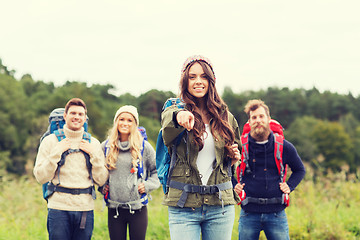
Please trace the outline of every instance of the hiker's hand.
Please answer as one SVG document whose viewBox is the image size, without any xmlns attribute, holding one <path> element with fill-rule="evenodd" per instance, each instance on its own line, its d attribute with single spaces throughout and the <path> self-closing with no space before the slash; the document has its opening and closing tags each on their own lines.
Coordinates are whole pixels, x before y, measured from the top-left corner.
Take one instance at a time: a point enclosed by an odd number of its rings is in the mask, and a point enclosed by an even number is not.
<svg viewBox="0 0 360 240">
<path fill-rule="evenodd" d="M 140 194 L 145 193 L 145 187 L 144 183 L 139 183 L 138 187 L 138 191 Z"/>
<path fill-rule="evenodd" d="M 103 186 L 102 190 L 102 194 L 105 195 L 107 192 L 108 194 L 109 189 L 109 185 L 107 184 Z"/>
<path fill-rule="evenodd" d="M 280 188 L 283 193 L 290 194 L 290 189 L 286 182 L 281 182 L 280 184 L 279 182 Z"/>
<path fill-rule="evenodd" d="M 241 184 L 239 183 L 237 184 L 236 184 L 234 188 L 235 192 L 239 195 L 243 189 L 245 185 L 245 183 Z"/>
<path fill-rule="evenodd" d="M 82 139 L 79 145 L 79 149 L 82 150 L 87 153 L 90 154 L 91 150 L 91 144 L 87 141 L 83 139 Z"/>
<path fill-rule="evenodd" d="M 240 151 L 238 147 L 238 143 L 237 145 L 236 143 L 232 145 L 231 148 L 232 149 L 234 158 L 233 157 L 231 165 L 235 164 L 236 162 L 240 160 L 241 154 L 240 156 Z"/>
<path fill-rule="evenodd" d="M 191 112 L 184 110 L 183 110 L 177 113 L 176 119 L 179 125 L 183 127 L 189 131 L 193 129 L 194 123 L 194 116 Z"/>
<path fill-rule="evenodd" d="M 69 150 L 71 146 L 71 142 L 70 139 L 66 138 L 57 143 L 58 144 L 57 146 L 61 151 L 62 153 L 68 150 L 68 148 Z"/>
</svg>

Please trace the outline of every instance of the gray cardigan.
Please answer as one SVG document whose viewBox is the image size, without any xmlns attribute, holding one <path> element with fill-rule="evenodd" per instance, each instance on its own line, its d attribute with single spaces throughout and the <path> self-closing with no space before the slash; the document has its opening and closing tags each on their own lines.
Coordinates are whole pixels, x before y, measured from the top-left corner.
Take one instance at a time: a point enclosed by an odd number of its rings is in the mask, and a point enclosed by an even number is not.
<svg viewBox="0 0 360 240">
<path fill-rule="evenodd" d="M 132 167 L 131 161 L 132 161 L 130 150 L 129 142 L 119 142 L 120 151 L 116 163 L 116 169 L 109 171 L 109 195 L 111 200 L 121 203 L 136 202 L 129 205 L 123 204 L 119 205 L 112 202 L 111 201 L 108 207 L 113 208 L 121 207 L 122 208 L 136 210 L 143 208 L 143 204 L 138 201 L 140 199 L 140 195 L 138 191 L 138 185 L 140 182 L 144 182 L 146 194 L 160 187 L 160 183 L 157 176 L 155 156 L 155 151 L 149 142 L 145 141 L 143 156 L 143 161 L 144 175 L 143 179 L 138 178 L 137 173 L 131 173 L 130 171 Z M 105 142 L 102 142 L 102 148 L 105 152 Z"/>
</svg>

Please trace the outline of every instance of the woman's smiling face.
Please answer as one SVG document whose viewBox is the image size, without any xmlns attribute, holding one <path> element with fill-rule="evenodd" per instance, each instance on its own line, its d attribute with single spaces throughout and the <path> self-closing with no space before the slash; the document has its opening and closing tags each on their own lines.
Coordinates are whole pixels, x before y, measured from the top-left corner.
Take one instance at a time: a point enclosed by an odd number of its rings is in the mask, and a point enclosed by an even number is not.
<svg viewBox="0 0 360 240">
<path fill-rule="evenodd" d="M 135 123 L 135 119 L 132 114 L 125 112 L 124 112 L 120 114 L 118 118 L 118 130 L 121 136 L 129 136 L 131 132 L 131 130 L 133 126 L 133 124 L 137 124 Z"/>
<path fill-rule="evenodd" d="M 206 75 L 203 70 L 202 66 L 198 63 L 196 62 L 191 66 L 189 70 L 188 91 L 191 95 L 197 98 L 202 98 L 207 94 L 209 86 L 209 80 L 208 80 Z"/>
</svg>

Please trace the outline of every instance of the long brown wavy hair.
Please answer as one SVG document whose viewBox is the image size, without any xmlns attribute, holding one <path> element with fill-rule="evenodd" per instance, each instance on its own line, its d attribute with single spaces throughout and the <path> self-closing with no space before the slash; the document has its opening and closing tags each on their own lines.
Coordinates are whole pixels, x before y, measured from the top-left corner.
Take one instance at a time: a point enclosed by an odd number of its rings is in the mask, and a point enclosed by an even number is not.
<svg viewBox="0 0 360 240">
<path fill-rule="evenodd" d="M 212 118 L 211 125 L 211 132 L 213 136 L 218 136 L 225 141 L 225 155 L 233 159 L 233 151 L 230 150 L 231 145 L 234 143 L 235 137 L 233 130 L 228 121 L 228 107 L 219 95 L 216 89 L 215 84 L 215 76 L 210 66 L 205 62 L 205 61 L 199 60 L 190 63 L 185 69 L 181 77 L 180 86 L 180 96 L 186 105 L 186 109 L 192 113 L 195 117 L 195 121 L 193 131 L 195 143 L 198 145 L 200 150 L 203 148 L 203 144 L 202 137 L 205 131 L 205 125 L 202 119 L 199 108 L 198 99 L 190 94 L 188 90 L 189 78 L 189 69 L 196 63 L 200 64 L 209 82 L 208 92 L 204 97 L 205 102 L 208 113 L 210 118 Z"/>
</svg>

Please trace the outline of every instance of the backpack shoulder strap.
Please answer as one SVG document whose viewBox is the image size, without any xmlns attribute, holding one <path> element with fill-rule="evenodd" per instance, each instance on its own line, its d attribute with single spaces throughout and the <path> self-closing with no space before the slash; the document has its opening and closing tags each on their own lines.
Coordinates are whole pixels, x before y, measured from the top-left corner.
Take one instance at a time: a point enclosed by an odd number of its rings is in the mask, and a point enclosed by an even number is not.
<svg viewBox="0 0 360 240">
<path fill-rule="evenodd" d="M 84 155 L 86 160 L 86 164 L 91 177 L 92 179 L 92 172 L 91 174 L 92 165 L 90 161 L 90 155 L 85 152 L 81 150 L 80 150 Z M 66 138 L 65 134 L 63 129 L 59 129 L 54 131 L 55 136 L 57 137 L 58 141 L 60 141 Z M 58 165 L 61 166 L 65 163 L 65 159 L 66 157 L 70 152 L 71 151 L 67 151 L 62 154 L 62 155 Z M 91 134 L 87 132 L 84 132 L 83 137 L 86 141 L 91 142 Z"/>
<path fill-rule="evenodd" d="M 279 133 L 274 133 L 274 156 L 279 173 L 281 182 L 286 182 L 287 169 L 287 165 L 284 165 L 282 156 L 283 154 L 284 137 L 282 134 L 282 132 Z M 284 193 L 282 196 L 282 204 L 284 204 L 287 206 L 289 206 L 289 200 L 290 202 L 289 195 Z"/>
<path fill-rule="evenodd" d="M 145 143 L 146 140 L 147 139 L 143 138 L 141 150 L 141 155 L 142 157 L 144 153 Z"/>
<path fill-rule="evenodd" d="M 58 141 L 60 141 L 66 138 L 65 134 L 63 129 L 58 129 L 54 131 L 55 136 L 57 137 Z M 84 131 L 83 135 L 83 139 L 89 142 L 90 144 L 91 140 L 91 134 L 87 132 Z"/>
<path fill-rule="evenodd" d="M 241 140 L 242 148 L 242 159 L 247 160 L 249 159 L 249 140 L 248 133 L 243 135 L 242 135 L 240 139 Z"/>
<path fill-rule="evenodd" d="M 185 108 L 185 103 L 179 98 L 170 98 L 166 100 L 162 108 L 162 110 L 164 110 L 168 107 L 174 105 L 176 105 L 178 108 L 183 109 Z"/>
<path fill-rule="evenodd" d="M 92 171 L 92 165 L 90 161 L 90 155 L 84 151 L 82 150 L 80 150 L 83 154 L 86 160 L 86 163 L 88 171 L 89 171 L 90 177 L 92 180 L 92 174 L 91 169 Z"/>
<path fill-rule="evenodd" d="M 87 153 L 81 150 L 79 150 L 83 153 L 86 160 L 86 163 L 90 177 L 93 182 L 92 171 L 92 165 L 90 161 L 90 155 Z M 89 142 L 90 144 L 91 142 L 91 134 L 88 132 L 84 131 L 83 135 L 83 139 Z"/>
<path fill-rule="evenodd" d="M 109 140 L 108 138 L 105 142 L 104 149 L 104 154 L 105 158 L 106 158 L 109 152 L 110 148 L 109 144 Z"/>
<path fill-rule="evenodd" d="M 189 135 L 187 131 L 185 130 L 182 132 L 181 132 L 173 142 L 173 143 L 171 146 L 170 160 L 168 174 L 166 186 L 168 187 L 170 184 L 172 173 L 174 168 L 176 164 L 177 158 L 177 147 L 180 143 L 182 139 L 183 139 L 186 145 L 186 156 L 189 156 L 190 149 L 189 142 Z"/>
<path fill-rule="evenodd" d="M 54 133 L 57 138 L 59 142 L 64 139 L 66 138 L 65 134 L 63 129 L 58 129 L 54 131 Z"/>
<path fill-rule="evenodd" d="M 138 170 L 138 178 L 143 178 L 144 171 L 143 164 L 143 160 L 142 158 L 140 162 L 139 161 Z M 145 145 L 145 141 L 147 140 L 143 139 L 142 143 L 141 152 L 141 156 L 143 159 L 143 156 Z"/>
<path fill-rule="evenodd" d="M 140 162 L 139 161 L 138 170 L 138 178 L 142 179 L 144 175 L 144 168 L 143 163 L 144 165 L 143 156 L 145 145 L 145 138 L 144 138 L 142 143 L 141 156 L 142 158 Z M 142 193 L 141 196 L 141 203 L 144 205 L 148 204 L 148 198 L 146 193 Z M 145 180 L 146 181 L 148 176 L 147 175 Z"/>
<path fill-rule="evenodd" d="M 248 165 L 249 155 L 249 144 L 248 133 L 241 135 L 241 138 L 240 138 L 242 146 L 241 162 L 239 166 L 237 168 L 237 176 L 238 182 L 241 182 L 242 176 L 243 176 Z"/>
<path fill-rule="evenodd" d="M 89 142 L 90 144 L 91 142 L 91 134 L 85 131 L 84 131 L 83 135 L 83 139 Z"/>
<path fill-rule="evenodd" d="M 92 165 L 90 161 L 90 155 L 82 150 L 77 149 L 76 151 L 70 149 L 62 153 L 60 161 L 59 160 L 57 169 L 58 173 L 59 183 L 58 185 L 60 185 L 60 167 L 65 164 L 65 162 L 66 156 L 72 152 L 74 152 L 78 151 L 82 152 L 86 160 L 86 164 L 92 183 L 93 183 L 92 169 Z M 55 136 L 57 137 L 58 141 L 60 141 L 66 138 L 65 134 L 63 129 L 58 129 L 54 131 Z M 91 134 L 87 132 L 84 132 L 83 136 L 83 140 L 84 139 L 90 142 L 91 140 Z M 93 199 L 95 197 L 97 196 L 94 196 L 94 192 L 92 192 Z"/>
<path fill-rule="evenodd" d="M 284 168 L 282 155 L 283 153 L 283 149 L 284 137 L 281 135 L 277 133 L 274 133 L 274 156 L 278 170 L 280 177 L 281 175 L 281 180 L 283 183 L 286 179 L 286 174 L 287 170 L 285 166 Z"/>
</svg>

